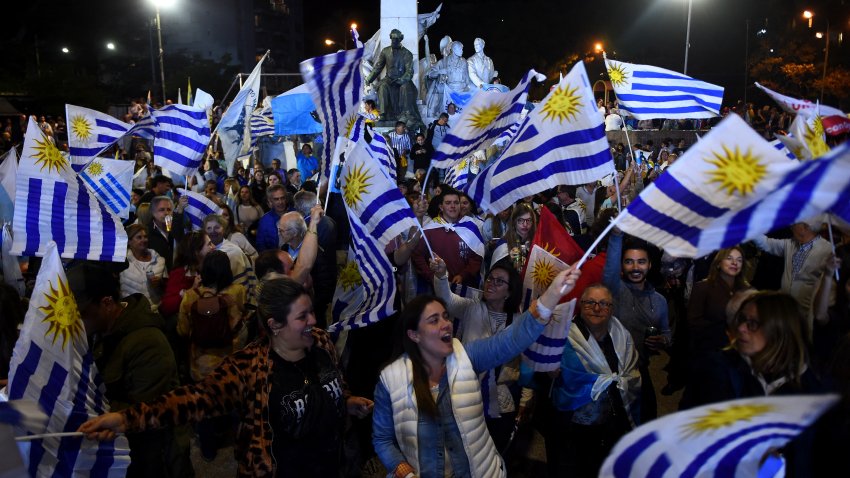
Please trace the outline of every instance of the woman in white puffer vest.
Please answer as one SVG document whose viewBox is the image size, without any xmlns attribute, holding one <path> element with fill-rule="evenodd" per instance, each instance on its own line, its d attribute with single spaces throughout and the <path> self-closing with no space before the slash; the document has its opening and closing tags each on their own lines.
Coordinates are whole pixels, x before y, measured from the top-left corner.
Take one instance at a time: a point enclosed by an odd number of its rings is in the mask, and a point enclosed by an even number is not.
<svg viewBox="0 0 850 478">
<path fill-rule="evenodd" d="M 573 289 L 580 272 L 570 268 L 556 276 L 549 288 L 512 325 L 490 337 L 463 345 L 452 336 L 452 322 L 442 300 L 432 296 L 419 296 L 409 303 L 400 316 L 402 351 L 398 351 L 396 359 L 383 369 L 376 389 L 373 422 L 373 443 L 378 456 L 393 478 L 441 478 L 445 476 L 480 478 L 506 477 L 505 466 L 495 447 L 485 424 L 478 373 L 491 369 L 513 358 L 529 347 L 543 331 L 561 297 Z"/>
<path fill-rule="evenodd" d="M 126 228 L 128 240 L 128 247 L 127 256 L 128 268 L 120 273 L 120 292 L 122 297 L 126 297 L 132 294 L 141 293 L 150 301 L 152 311 L 157 311 L 160 303 L 167 274 L 165 260 L 155 251 L 148 248 L 148 241 L 147 232 L 144 226 L 139 224 L 132 224 Z"/>
</svg>

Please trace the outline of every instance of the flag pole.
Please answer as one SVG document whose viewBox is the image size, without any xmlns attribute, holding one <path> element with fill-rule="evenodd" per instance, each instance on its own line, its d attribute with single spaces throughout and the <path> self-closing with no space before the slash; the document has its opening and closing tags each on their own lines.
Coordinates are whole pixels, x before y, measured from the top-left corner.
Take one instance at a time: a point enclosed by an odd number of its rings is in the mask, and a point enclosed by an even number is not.
<svg viewBox="0 0 850 478">
<path fill-rule="evenodd" d="M 429 167 L 425 177 L 424 182 L 422 189 L 422 197 L 425 197 L 428 190 L 429 178 L 431 173 L 433 169 L 433 165 L 432 163 Z"/>
<path fill-rule="evenodd" d="M 421 234 L 421 236 L 425 243 L 431 257 L 433 260 L 436 256 L 434 254 L 429 242 L 422 227 L 421 222 L 417 221 L 417 225 Z"/>
<path fill-rule="evenodd" d="M 15 440 L 19 442 L 24 441 L 29 441 L 40 440 L 45 438 L 74 437 L 80 437 L 85 435 L 81 432 L 58 432 L 56 433 L 48 433 L 29 435 L 25 436 L 15 437 Z"/>
<path fill-rule="evenodd" d="M 618 173 L 615 167 L 615 171 L 613 175 L 613 179 L 616 191 L 617 197 L 617 208 L 618 212 L 622 210 L 622 205 L 621 196 L 618 177 Z"/>
<path fill-rule="evenodd" d="M 832 248 L 832 254 L 834 258 L 836 253 L 835 250 L 835 245 L 832 225 L 831 214 L 827 213 L 827 220 L 829 240 Z M 837 267 L 834 272 L 836 281 L 839 281 L 839 271 Z"/>
<path fill-rule="evenodd" d="M 618 214 L 599 235 L 594 241 L 587 249 L 583 255 L 580 259 L 575 265 L 575 269 L 580 269 L 584 264 L 587 260 L 589 256 L 595 248 L 601 241 L 613 228 L 617 224 L 619 220 L 622 216 Z M 565 292 L 566 285 L 564 285 L 561 290 L 562 296 Z"/>
</svg>

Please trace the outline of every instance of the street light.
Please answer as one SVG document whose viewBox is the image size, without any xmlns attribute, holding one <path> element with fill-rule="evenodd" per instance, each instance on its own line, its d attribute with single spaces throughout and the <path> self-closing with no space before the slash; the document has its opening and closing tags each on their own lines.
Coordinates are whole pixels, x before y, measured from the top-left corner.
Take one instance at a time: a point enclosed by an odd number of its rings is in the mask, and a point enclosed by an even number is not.
<svg viewBox="0 0 850 478">
<path fill-rule="evenodd" d="M 596 42 L 594 45 L 594 50 L 596 53 L 600 53 L 603 52 L 603 44 L 600 42 Z"/>
<path fill-rule="evenodd" d="M 62 47 L 61 50 L 63 53 L 67 54 L 71 51 L 66 47 Z"/>
<path fill-rule="evenodd" d="M 175 4 L 175 0 L 148 0 L 155 8 L 155 13 L 158 43 L 158 55 L 160 67 L 160 77 L 162 92 L 162 103 L 166 104 L 166 90 L 164 68 L 164 54 L 161 30 L 160 7 L 165 8 L 170 8 Z"/>
<path fill-rule="evenodd" d="M 687 75 L 688 58 L 689 48 L 689 41 L 691 21 L 692 5 L 693 0 L 688 0 L 688 9 L 686 29 L 685 49 L 684 58 L 684 63 L 683 74 Z"/>
<path fill-rule="evenodd" d="M 347 50 L 347 46 L 348 38 L 352 36 L 352 32 L 357 28 L 357 24 L 353 22 L 350 24 L 350 28 L 349 30 L 344 37 L 344 49 Z"/>
<path fill-rule="evenodd" d="M 808 27 L 812 29 L 812 19 L 814 15 L 811 11 L 807 10 L 805 10 L 802 15 L 804 19 L 808 19 Z"/>
<path fill-rule="evenodd" d="M 115 44 L 111 42 L 109 42 L 106 44 L 106 48 L 109 50 L 115 50 Z"/>
<path fill-rule="evenodd" d="M 331 46 L 335 44 L 336 44 L 336 42 L 330 39 L 326 39 L 325 38 L 324 43 L 326 46 Z"/>
<path fill-rule="evenodd" d="M 820 102 L 823 102 L 824 89 L 828 63 L 830 41 L 829 34 L 830 26 L 829 19 L 827 16 L 826 23 L 826 28 L 825 32 L 816 32 L 815 37 L 822 40 L 825 36 L 824 62 L 823 66 L 821 87 L 820 96 Z M 814 15 L 814 13 L 808 10 L 805 10 L 802 15 L 804 19 L 807 19 L 809 28 L 811 28 Z"/>
</svg>

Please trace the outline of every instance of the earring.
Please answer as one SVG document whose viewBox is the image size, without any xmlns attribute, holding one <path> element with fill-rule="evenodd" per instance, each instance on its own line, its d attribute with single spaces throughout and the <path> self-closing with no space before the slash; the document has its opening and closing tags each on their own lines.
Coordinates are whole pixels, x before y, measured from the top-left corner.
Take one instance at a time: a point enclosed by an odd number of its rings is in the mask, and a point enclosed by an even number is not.
<svg viewBox="0 0 850 478">
<path fill-rule="evenodd" d="M 278 336 L 279 332 L 279 330 L 274 330 L 273 333 L 274 336 Z"/>
</svg>

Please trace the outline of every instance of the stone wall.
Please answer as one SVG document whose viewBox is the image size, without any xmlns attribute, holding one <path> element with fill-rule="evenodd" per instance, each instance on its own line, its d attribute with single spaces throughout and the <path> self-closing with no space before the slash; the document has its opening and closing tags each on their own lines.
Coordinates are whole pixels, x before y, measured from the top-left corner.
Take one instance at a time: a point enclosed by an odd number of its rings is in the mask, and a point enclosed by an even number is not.
<svg viewBox="0 0 850 478">
<path fill-rule="evenodd" d="M 708 130 L 628 130 L 630 140 L 633 146 L 638 143 L 644 144 L 650 139 L 657 147 L 665 138 L 671 138 L 675 144 L 681 139 L 684 139 L 687 146 L 689 147 L 697 141 L 697 134 L 704 136 Z M 608 141 L 614 144 L 621 142 L 628 148 L 628 143 L 625 135 L 626 131 L 608 131 L 606 134 Z"/>
</svg>

